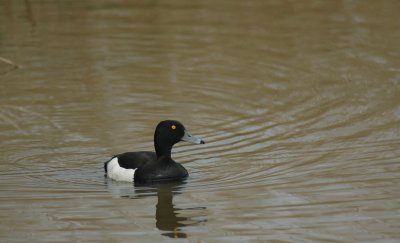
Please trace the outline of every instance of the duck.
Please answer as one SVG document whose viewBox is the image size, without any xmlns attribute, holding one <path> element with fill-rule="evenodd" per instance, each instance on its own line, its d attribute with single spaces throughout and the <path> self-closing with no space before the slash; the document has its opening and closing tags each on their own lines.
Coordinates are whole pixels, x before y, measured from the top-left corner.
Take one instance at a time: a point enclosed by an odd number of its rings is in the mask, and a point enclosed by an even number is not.
<svg viewBox="0 0 400 243">
<path fill-rule="evenodd" d="M 154 133 L 154 144 L 155 152 L 151 151 L 147 151 L 127 152 L 113 156 L 111 159 L 104 163 L 105 176 L 113 180 L 118 181 L 132 182 L 140 184 L 149 183 L 155 183 L 171 181 L 180 181 L 186 179 L 189 175 L 186 169 L 180 164 L 174 161 L 171 156 L 172 147 L 177 143 L 181 141 L 185 141 L 192 144 L 205 144 L 204 140 L 198 137 L 191 135 L 186 129 L 183 124 L 175 120 L 165 120 L 158 123 Z"/>
</svg>

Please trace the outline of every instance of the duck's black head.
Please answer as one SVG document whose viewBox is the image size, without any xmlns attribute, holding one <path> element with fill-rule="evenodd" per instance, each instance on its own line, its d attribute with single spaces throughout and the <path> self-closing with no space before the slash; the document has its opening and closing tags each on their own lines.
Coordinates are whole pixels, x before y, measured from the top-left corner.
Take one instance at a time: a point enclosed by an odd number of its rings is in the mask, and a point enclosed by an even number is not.
<svg viewBox="0 0 400 243">
<path fill-rule="evenodd" d="M 187 132 L 185 128 L 180 122 L 173 120 L 166 120 L 162 121 L 157 125 L 154 136 L 154 143 L 156 152 L 158 157 L 163 156 L 171 156 L 171 152 L 172 146 L 180 141 L 186 141 L 190 143 L 197 144 L 204 144 L 203 140 L 197 137 L 191 135 Z"/>
</svg>

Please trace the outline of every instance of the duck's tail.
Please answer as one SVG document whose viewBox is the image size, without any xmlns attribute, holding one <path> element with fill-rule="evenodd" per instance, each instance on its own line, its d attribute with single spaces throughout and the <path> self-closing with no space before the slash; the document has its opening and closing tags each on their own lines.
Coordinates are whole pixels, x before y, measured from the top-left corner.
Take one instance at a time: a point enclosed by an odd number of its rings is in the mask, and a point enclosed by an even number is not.
<svg viewBox="0 0 400 243">
<path fill-rule="evenodd" d="M 107 174 L 108 170 L 107 172 L 108 163 L 117 156 L 115 155 L 111 157 L 108 161 L 104 162 L 104 170 L 106 176 Z"/>
</svg>

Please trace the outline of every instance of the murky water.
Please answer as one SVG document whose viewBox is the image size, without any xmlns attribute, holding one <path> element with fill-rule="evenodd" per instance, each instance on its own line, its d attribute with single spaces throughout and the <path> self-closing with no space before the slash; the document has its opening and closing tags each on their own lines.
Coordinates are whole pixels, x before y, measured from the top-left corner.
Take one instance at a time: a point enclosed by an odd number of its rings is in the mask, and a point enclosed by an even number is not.
<svg viewBox="0 0 400 243">
<path fill-rule="evenodd" d="M 195 242 L 238 242 L 246 241 L 321 242 L 399 242 L 400 235 L 400 1 L 59 1 L 22 1 L 0 0 L 0 242 L 36 241 L 41 242 L 107 242 L 124 241 L 149 242 L 180 238 Z M 164 118 L 181 120 L 191 132 L 202 137 L 207 143 L 203 147 L 180 143 L 173 149 L 173 157 L 187 168 L 191 177 L 183 183 L 140 187 L 104 179 L 103 162 L 114 154 L 128 151 L 153 149 L 152 138 L 155 125 Z"/>
</svg>

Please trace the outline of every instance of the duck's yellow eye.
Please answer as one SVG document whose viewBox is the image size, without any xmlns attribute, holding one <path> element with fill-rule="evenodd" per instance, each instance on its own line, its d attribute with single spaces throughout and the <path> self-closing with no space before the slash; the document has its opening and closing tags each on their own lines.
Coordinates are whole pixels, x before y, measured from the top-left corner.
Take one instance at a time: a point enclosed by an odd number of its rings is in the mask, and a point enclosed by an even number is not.
<svg viewBox="0 0 400 243">
<path fill-rule="evenodd" d="M 171 128 L 171 129 L 175 130 L 176 129 L 176 125 L 172 125 Z"/>
</svg>

